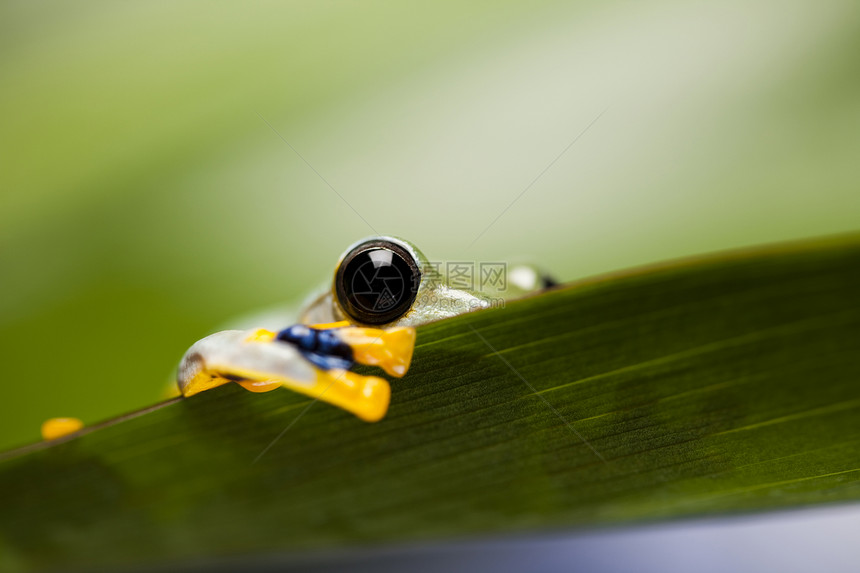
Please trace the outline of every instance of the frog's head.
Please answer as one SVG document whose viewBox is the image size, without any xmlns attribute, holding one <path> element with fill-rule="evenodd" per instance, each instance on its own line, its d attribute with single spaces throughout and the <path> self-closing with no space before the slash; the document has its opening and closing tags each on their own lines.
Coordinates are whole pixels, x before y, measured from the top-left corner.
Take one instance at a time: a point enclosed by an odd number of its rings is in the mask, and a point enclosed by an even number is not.
<svg viewBox="0 0 860 573">
<path fill-rule="evenodd" d="M 330 306 L 333 318 L 364 326 L 412 326 L 486 307 L 486 298 L 475 292 L 449 288 L 445 279 L 437 265 L 433 265 L 411 242 L 390 236 L 378 236 L 361 240 L 348 247 L 337 264 L 330 295 L 322 303 Z"/>
</svg>

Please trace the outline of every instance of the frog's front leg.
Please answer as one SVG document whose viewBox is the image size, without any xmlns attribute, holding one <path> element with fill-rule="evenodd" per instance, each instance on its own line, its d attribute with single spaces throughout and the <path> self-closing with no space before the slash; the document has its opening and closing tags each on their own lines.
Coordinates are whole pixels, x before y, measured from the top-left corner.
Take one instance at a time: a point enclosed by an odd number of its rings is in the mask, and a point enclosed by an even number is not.
<svg viewBox="0 0 860 573">
<path fill-rule="evenodd" d="M 181 361 L 177 377 L 179 389 L 185 397 L 234 381 L 251 391 L 269 391 L 281 386 L 340 407 L 367 421 L 377 421 L 386 414 L 390 398 L 390 386 L 384 379 L 372 376 L 362 376 L 342 368 L 321 369 L 306 359 L 302 352 L 291 344 L 275 341 L 275 333 L 262 330 L 250 331 L 223 331 L 205 338 L 192 345 Z"/>
</svg>

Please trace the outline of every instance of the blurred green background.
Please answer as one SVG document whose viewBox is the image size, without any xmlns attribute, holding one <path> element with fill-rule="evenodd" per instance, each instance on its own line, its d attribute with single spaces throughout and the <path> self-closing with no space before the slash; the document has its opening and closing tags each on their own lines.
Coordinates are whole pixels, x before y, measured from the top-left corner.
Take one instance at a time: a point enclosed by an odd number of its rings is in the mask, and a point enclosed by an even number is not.
<svg viewBox="0 0 860 573">
<path fill-rule="evenodd" d="M 265 122 L 269 122 L 375 230 L 410 238 L 434 260 L 532 260 L 552 269 L 564 280 L 657 260 L 734 247 L 860 229 L 860 3 L 847 1 L 672 1 L 622 2 L 254 2 L 223 4 L 196 2 L 3 2 L 0 6 L 0 339 L 3 377 L 0 404 L 0 449 L 35 440 L 43 419 L 64 414 L 90 423 L 153 403 L 185 348 L 236 314 L 298 299 L 327 279 L 343 247 L 373 231 Z M 545 168 L 605 109 L 599 120 L 541 176 Z M 471 246 L 472 241 L 537 177 L 537 181 Z"/>
</svg>

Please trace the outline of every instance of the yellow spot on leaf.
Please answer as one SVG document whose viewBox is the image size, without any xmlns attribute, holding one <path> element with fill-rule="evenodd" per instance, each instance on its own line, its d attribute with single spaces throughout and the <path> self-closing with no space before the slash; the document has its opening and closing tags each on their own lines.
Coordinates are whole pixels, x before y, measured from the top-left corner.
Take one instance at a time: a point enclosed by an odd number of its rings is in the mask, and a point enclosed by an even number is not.
<svg viewBox="0 0 860 573">
<path fill-rule="evenodd" d="M 82 429 L 84 425 L 82 421 L 76 418 L 51 418 L 44 422 L 41 427 L 41 432 L 43 440 L 54 440 L 70 434 Z"/>
</svg>

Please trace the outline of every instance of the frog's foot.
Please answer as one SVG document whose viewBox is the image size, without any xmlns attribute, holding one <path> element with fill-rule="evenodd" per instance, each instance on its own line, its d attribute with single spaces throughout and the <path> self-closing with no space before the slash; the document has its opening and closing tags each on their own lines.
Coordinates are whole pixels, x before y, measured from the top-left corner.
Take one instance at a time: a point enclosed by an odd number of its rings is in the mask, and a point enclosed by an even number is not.
<svg viewBox="0 0 860 573">
<path fill-rule="evenodd" d="M 383 418 L 387 412 L 390 400 L 391 391 L 390 386 L 386 380 L 373 376 L 363 376 L 347 370 L 332 369 L 330 370 L 318 370 L 316 384 L 313 390 L 308 392 L 302 392 L 317 399 L 330 403 L 350 412 L 362 420 L 369 422 L 376 422 Z"/>
<path fill-rule="evenodd" d="M 326 370 L 318 369 L 314 387 L 292 385 L 289 380 L 280 381 L 274 380 L 248 380 L 236 381 L 240 386 L 252 392 L 267 392 L 282 387 L 286 387 L 306 395 L 337 406 L 368 422 L 374 422 L 383 418 L 387 411 L 390 399 L 390 386 L 384 379 L 372 376 L 364 376 L 345 370 L 336 369 Z"/>
<path fill-rule="evenodd" d="M 352 348 L 355 360 L 361 364 L 379 366 L 388 374 L 399 378 L 405 375 L 411 363 L 416 337 L 416 330 L 411 327 L 398 327 L 382 329 L 354 327 L 338 330 L 338 336 Z"/>
</svg>

